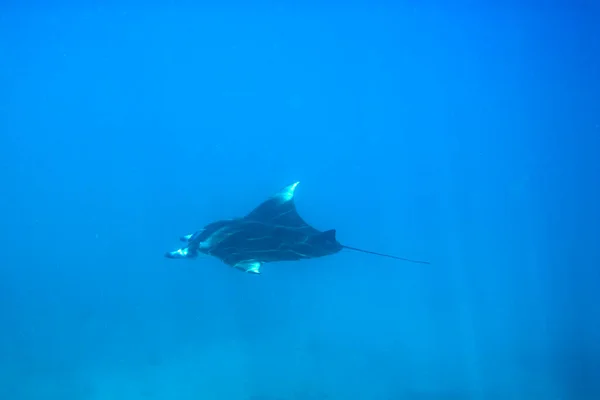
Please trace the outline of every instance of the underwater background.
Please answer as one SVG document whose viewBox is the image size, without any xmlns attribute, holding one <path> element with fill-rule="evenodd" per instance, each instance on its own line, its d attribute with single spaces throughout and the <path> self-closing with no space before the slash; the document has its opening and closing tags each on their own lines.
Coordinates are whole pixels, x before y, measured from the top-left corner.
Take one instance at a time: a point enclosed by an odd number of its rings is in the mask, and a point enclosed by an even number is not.
<svg viewBox="0 0 600 400">
<path fill-rule="evenodd" d="M 115 5 L 3 2 L 0 6 L 0 400 L 201 399 L 279 400 L 391 399 L 600 399 L 600 208 L 600 7 L 596 1 L 566 3 L 498 3 L 425 2 L 278 4 L 166 5 L 126 3 Z M 259 276 L 239 272 L 208 256 L 195 260 L 167 260 L 162 254 L 179 246 L 178 238 L 215 220 L 242 216 L 280 188 L 299 180 L 295 203 L 302 217 L 319 229 L 335 229 L 343 244 L 430 261 L 431 265 L 411 264 L 350 251 L 319 259 L 264 265 Z"/>
</svg>

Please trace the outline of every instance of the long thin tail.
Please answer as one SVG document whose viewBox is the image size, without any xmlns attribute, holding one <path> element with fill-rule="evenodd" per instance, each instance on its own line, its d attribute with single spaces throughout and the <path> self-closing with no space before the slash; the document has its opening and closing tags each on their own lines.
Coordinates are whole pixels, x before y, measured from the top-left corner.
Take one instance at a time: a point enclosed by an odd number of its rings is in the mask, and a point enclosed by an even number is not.
<svg viewBox="0 0 600 400">
<path fill-rule="evenodd" d="M 379 253 L 375 252 L 344 245 L 341 247 L 351 250 L 370 254 L 400 260 L 414 263 L 425 264 L 429 264 L 431 263 L 426 261 L 414 260 L 400 257 L 387 254 Z"/>
</svg>

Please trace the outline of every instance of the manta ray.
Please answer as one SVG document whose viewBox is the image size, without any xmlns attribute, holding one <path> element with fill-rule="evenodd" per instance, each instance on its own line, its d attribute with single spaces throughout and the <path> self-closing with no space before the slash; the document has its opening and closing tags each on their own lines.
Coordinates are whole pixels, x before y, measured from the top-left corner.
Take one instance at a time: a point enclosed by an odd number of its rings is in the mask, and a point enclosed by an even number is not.
<svg viewBox="0 0 600 400">
<path fill-rule="evenodd" d="M 299 181 L 282 189 L 256 207 L 245 217 L 213 222 L 198 231 L 180 238 L 187 245 L 174 251 L 165 253 L 165 257 L 173 259 L 196 258 L 200 253 L 216 257 L 227 265 L 248 273 L 259 274 L 261 266 L 267 263 L 317 258 L 335 254 L 344 249 L 356 251 L 384 257 L 416 263 L 429 264 L 428 262 L 409 259 L 344 245 L 337 241 L 335 229 L 320 231 L 305 222 L 298 213 L 294 201 L 294 194 Z"/>
</svg>

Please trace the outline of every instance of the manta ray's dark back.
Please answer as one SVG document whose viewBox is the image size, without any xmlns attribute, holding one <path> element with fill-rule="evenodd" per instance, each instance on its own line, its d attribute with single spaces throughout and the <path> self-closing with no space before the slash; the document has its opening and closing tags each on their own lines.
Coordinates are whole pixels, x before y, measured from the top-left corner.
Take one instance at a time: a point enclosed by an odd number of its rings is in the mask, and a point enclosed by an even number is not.
<svg viewBox="0 0 600 400">
<path fill-rule="evenodd" d="M 296 182 L 277 193 L 259 205 L 246 216 L 244 218 L 251 221 L 259 221 L 268 224 L 285 227 L 288 229 L 293 229 L 308 235 L 312 235 L 322 233 L 304 221 L 297 211 L 294 199 L 294 191 L 299 182 Z"/>
<path fill-rule="evenodd" d="M 259 205 L 243 218 L 213 222 L 195 233 L 182 238 L 188 245 L 165 255 L 169 258 L 194 258 L 200 253 L 215 256 L 228 265 L 247 272 L 259 273 L 262 265 L 269 262 L 292 261 L 321 257 L 334 254 L 345 248 L 366 253 L 407 261 L 422 263 L 427 263 L 342 245 L 337 241 L 335 229 L 320 231 L 305 222 L 298 213 L 294 201 L 294 195 L 298 182 L 284 188 Z"/>
</svg>

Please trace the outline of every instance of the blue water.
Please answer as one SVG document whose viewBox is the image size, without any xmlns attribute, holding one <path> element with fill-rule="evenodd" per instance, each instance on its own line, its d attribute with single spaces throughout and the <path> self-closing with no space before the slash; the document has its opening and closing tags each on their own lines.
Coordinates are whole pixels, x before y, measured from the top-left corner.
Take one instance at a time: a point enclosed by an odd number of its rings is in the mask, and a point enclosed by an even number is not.
<svg viewBox="0 0 600 400">
<path fill-rule="evenodd" d="M 600 229 L 600 8 L 591 2 L 539 7 L 489 4 L 474 7 L 407 2 L 402 5 L 222 6 L 0 6 L 0 400 L 201 399 L 277 400 L 432 399 L 589 400 L 600 398 Z M 215 220 L 242 216 L 279 188 L 300 180 L 295 200 L 302 217 L 319 229 L 334 229 L 344 244 L 430 261 L 432 265 L 418 265 L 346 251 L 326 258 L 263 266 L 261 276 L 241 273 L 208 256 L 194 261 L 165 259 L 163 253 L 178 246 L 177 238 Z"/>
</svg>

